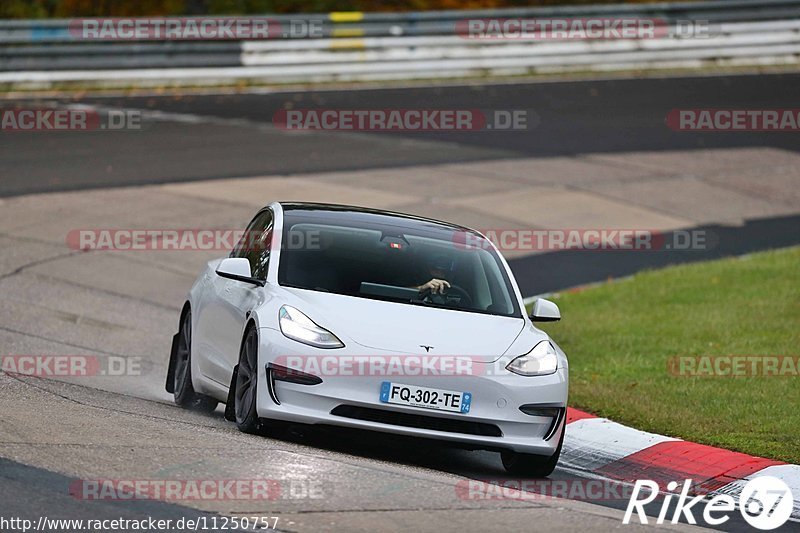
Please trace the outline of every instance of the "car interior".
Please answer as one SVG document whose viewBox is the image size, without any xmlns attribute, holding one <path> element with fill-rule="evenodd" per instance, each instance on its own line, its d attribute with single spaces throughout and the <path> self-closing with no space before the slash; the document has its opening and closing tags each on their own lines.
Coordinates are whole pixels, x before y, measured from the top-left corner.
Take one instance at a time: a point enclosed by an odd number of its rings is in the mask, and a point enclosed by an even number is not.
<svg viewBox="0 0 800 533">
<path fill-rule="evenodd" d="M 452 288 L 441 295 L 429 295 L 417 292 L 419 301 L 426 301 L 435 305 L 495 314 L 511 315 L 514 307 L 505 289 L 502 273 L 495 257 L 488 250 L 459 248 L 454 242 L 424 236 L 401 233 L 389 233 L 375 229 L 358 228 L 307 223 L 298 223 L 289 228 L 285 235 L 290 235 L 281 252 L 279 279 L 281 285 L 355 296 L 403 300 L 407 301 L 412 293 L 403 289 L 415 288 L 435 277 L 449 282 Z M 400 289 L 393 293 L 392 286 Z"/>
</svg>

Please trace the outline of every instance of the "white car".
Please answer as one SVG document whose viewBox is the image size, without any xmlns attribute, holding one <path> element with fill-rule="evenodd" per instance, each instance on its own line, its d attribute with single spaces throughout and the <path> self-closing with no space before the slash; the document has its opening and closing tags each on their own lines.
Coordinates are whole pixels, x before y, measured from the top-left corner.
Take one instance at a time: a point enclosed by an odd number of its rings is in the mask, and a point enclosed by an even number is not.
<svg viewBox="0 0 800 533">
<path fill-rule="evenodd" d="M 510 268 L 494 246 L 478 232 L 460 226 L 404 214 L 348 206 L 280 202 L 260 210 L 229 257 L 209 262 L 189 293 L 172 346 L 166 387 L 180 406 L 210 411 L 220 402 L 226 403 L 225 416 L 245 432 L 256 433 L 278 421 L 341 426 L 455 442 L 469 449 L 500 450 L 504 467 L 510 472 L 543 477 L 550 474 L 557 464 L 564 436 L 568 387 L 568 361 L 560 347 L 532 322 L 560 320 L 559 308 L 548 300 L 538 299 L 529 318 Z"/>
</svg>

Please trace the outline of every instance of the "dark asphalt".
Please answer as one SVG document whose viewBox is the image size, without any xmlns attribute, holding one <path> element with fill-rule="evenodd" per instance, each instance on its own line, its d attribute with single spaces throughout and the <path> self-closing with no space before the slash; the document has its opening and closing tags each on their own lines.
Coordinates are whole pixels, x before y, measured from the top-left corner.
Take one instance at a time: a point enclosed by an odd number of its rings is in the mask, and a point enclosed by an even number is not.
<svg viewBox="0 0 800 533">
<path fill-rule="evenodd" d="M 39 531 L 49 532 L 96 531 L 102 530 L 88 528 L 88 522 L 82 529 L 58 520 L 130 520 L 142 522 L 149 527 L 148 519 L 171 520 L 172 527 L 164 531 L 195 531 L 195 527 L 174 527 L 180 524 L 186 525 L 190 519 L 199 524 L 212 524 L 215 516 L 220 520 L 218 515 L 201 512 L 191 508 L 156 500 L 125 501 L 121 500 L 84 500 L 73 496 L 70 491 L 71 487 L 80 480 L 42 469 L 21 464 L 4 458 L 0 458 L 0 524 L 0 531 L 7 532 L 22 531 L 26 524 L 11 520 L 31 520 L 28 531 L 34 531 L 39 525 L 40 517 L 46 519 Z M 159 530 L 157 525 L 153 527 L 116 529 L 122 531 L 142 530 L 154 532 Z M 102 531 L 115 531 L 112 527 Z"/>
<path fill-rule="evenodd" d="M 80 133 L 0 133 L 0 197 L 40 192 L 271 174 L 287 174 L 524 157 L 544 157 L 643 150 L 663 150 L 769 146 L 797 151 L 800 147 L 800 134 L 693 134 L 672 132 L 663 123 L 668 111 L 678 107 L 786 107 L 796 107 L 800 86 L 800 74 L 753 77 L 741 76 L 674 79 L 627 80 L 349 91 L 177 97 L 95 98 L 83 101 L 109 106 L 156 110 L 202 116 L 199 121 L 146 120 L 141 131 Z M 700 229 L 708 232 L 712 246 L 706 251 L 598 252 L 557 252 L 511 260 L 524 295 L 542 293 L 676 263 L 705 260 L 764 249 L 800 244 L 800 216 L 748 221 L 744 227 L 708 226 Z M 538 126 L 523 132 L 323 134 L 290 135 L 270 127 L 273 114 L 288 104 L 298 107 L 374 108 L 525 109 L 534 111 Z M 78 501 L 68 495 L 68 477 L 0 459 L 0 505 L 2 517 L 41 515 L 63 518 L 165 517 L 198 516 L 196 511 L 159 502 L 110 503 Z M 393 437 L 373 436 L 362 439 L 330 439 L 325 432 L 301 430 L 308 444 L 343 452 L 413 464 L 475 478 L 496 476 L 499 461 L 489 452 L 462 452 L 435 444 L 423 448 L 404 446 Z M 747 531 L 746 525 L 739 520 L 727 523 L 722 530 Z M 579 479 L 559 469 L 554 479 Z M 626 501 L 600 503 L 624 509 Z M 794 523 L 785 530 L 799 530 Z M 7 100 L 0 107 L 14 106 Z"/>
<path fill-rule="evenodd" d="M 754 76 L 734 76 L 469 86 L 297 92 L 263 94 L 86 98 L 78 101 L 119 107 L 156 110 L 198 116 L 191 122 L 146 118 L 140 131 L 54 132 L 1 133 L 0 142 L 0 197 L 48 191 L 273 174 L 287 174 L 536 156 L 543 157 L 644 150 L 663 150 L 769 146 L 792 150 L 800 150 L 800 133 L 692 133 L 671 131 L 665 124 L 665 117 L 672 108 L 795 108 L 800 90 L 800 73 Z M 270 127 L 275 111 L 288 107 L 361 109 L 422 108 L 433 109 L 530 110 L 532 127 L 524 131 L 496 131 L 433 133 L 362 133 L 310 132 L 290 134 Z M 37 103 L 0 101 L 0 107 L 31 106 Z"/>
<path fill-rule="evenodd" d="M 141 521 L 149 519 L 179 521 L 204 519 L 210 531 L 223 531 L 210 528 L 214 515 L 171 503 L 155 500 L 124 501 L 118 500 L 87 501 L 71 496 L 70 487 L 81 481 L 75 478 L 0 458 L 0 521 L 14 518 L 31 520 L 34 526 L 42 516 L 50 520 L 107 520 L 124 519 Z M 462 451 L 438 442 L 341 429 L 293 426 L 272 437 L 342 453 L 433 469 L 496 484 L 525 479 L 499 474 L 499 460 L 495 453 Z M 732 533 L 742 533 L 754 531 L 736 511 L 725 524 L 712 528 Z M 559 468 L 548 479 L 553 482 L 567 481 L 572 487 L 589 480 Z M 664 499 L 663 495 L 644 507 L 652 525 L 659 515 Z M 625 510 L 628 502 L 625 497 L 608 500 L 590 500 L 593 504 Z M 774 531 L 784 533 L 800 531 L 798 524 L 790 522 Z M 54 526 L 43 530 L 57 532 L 79 531 L 75 528 Z M 673 515 L 677 498 L 672 498 L 668 505 L 667 522 Z M 613 483 L 607 485 L 608 491 L 622 495 L 629 494 L 620 486 L 614 490 Z M 700 510 L 693 513 L 703 527 L 701 502 Z M 168 531 L 191 531 L 190 527 L 173 527 Z M 22 529 L 12 528 L 0 529 L 9 532 Z M 157 531 L 151 528 L 144 531 Z"/>
<path fill-rule="evenodd" d="M 291 426 L 271 436 L 286 440 L 353 455 L 433 469 L 502 486 L 512 481 L 529 481 L 531 479 L 504 474 L 497 452 L 461 450 L 443 442 L 339 428 L 310 426 Z M 730 520 L 718 526 L 705 525 L 702 515 L 702 503 L 699 503 L 700 511 L 692 510 L 699 526 L 731 533 L 751 533 L 755 531 L 738 512 L 729 513 Z M 628 504 L 627 494 L 621 484 L 608 482 L 608 493 L 614 494 L 616 490 L 623 497 L 606 500 L 587 499 L 581 501 L 625 511 Z M 559 467 L 547 480 L 554 482 L 566 481 L 571 486 L 580 486 L 587 490 L 589 486 L 584 484 L 591 479 Z M 661 512 L 665 496 L 660 494 L 653 502 L 644 506 L 650 524 L 654 524 Z M 781 533 L 800 532 L 800 524 L 788 522 L 774 531 Z M 672 497 L 667 504 L 666 523 L 673 517 L 677 498 Z M 682 518 L 679 523 L 686 524 L 686 519 Z M 635 516 L 631 523 L 639 523 Z"/>
<path fill-rule="evenodd" d="M 700 250 L 688 250 L 662 249 L 643 251 L 599 250 L 569 250 L 522 257 L 508 261 L 514 273 L 523 295 L 533 295 L 556 291 L 571 287 L 630 275 L 642 270 L 659 268 L 672 265 L 717 259 L 771 249 L 800 245 L 800 215 L 748 220 L 743 226 L 728 226 L 712 225 L 695 227 L 684 231 L 701 232 L 706 238 L 706 246 Z M 673 238 L 674 232 L 663 233 L 663 243 L 681 242 L 681 237 Z"/>
</svg>

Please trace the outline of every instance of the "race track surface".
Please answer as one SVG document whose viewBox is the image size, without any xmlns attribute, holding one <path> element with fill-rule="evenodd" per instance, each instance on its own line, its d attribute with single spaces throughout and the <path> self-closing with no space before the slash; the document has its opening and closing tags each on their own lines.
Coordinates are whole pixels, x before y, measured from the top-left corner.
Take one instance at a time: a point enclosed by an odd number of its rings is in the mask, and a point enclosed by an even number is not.
<svg viewBox="0 0 800 533">
<path fill-rule="evenodd" d="M 673 108 L 792 108 L 800 91 L 800 73 L 756 76 L 732 76 L 598 81 L 446 87 L 193 96 L 166 96 L 53 99 L 179 114 L 174 121 L 145 118 L 142 131 L 69 133 L 53 132 L 4 135 L 0 155 L 4 167 L 0 196 L 59 190 L 247 176 L 285 174 L 530 157 L 550 157 L 647 151 L 692 150 L 701 158 L 703 149 L 724 148 L 772 147 L 795 151 L 800 148 L 797 134 L 738 133 L 734 134 L 674 132 L 665 126 L 665 117 Z M 375 133 L 308 132 L 289 136 L 271 126 L 275 112 L 286 107 L 328 109 L 438 109 L 529 110 L 529 129 L 522 131 Z"/>
<path fill-rule="evenodd" d="M 495 454 L 385 436 L 298 427 L 265 438 L 240 434 L 221 414 L 199 415 L 176 408 L 163 388 L 167 354 L 184 296 L 202 265 L 225 251 L 81 252 L 67 245 L 67 233 L 82 228 L 241 228 L 258 207 L 277 197 L 353 203 L 434 216 L 481 228 L 651 228 L 665 233 L 696 229 L 711 237 L 709 247 L 694 251 L 606 252 L 511 250 L 507 253 L 525 297 L 630 274 L 642 269 L 800 244 L 800 143 L 797 134 L 736 133 L 677 133 L 663 125 L 668 110 L 679 107 L 794 107 L 800 89 L 800 75 L 738 76 L 289 93 L 59 99 L 59 103 L 88 103 L 109 108 L 145 110 L 142 130 L 118 132 L 3 133 L 0 149 L 0 336 L 1 354 L 78 354 L 139 360 L 142 374 L 46 379 L 0 375 L 0 501 L 13 515 L 88 518 L 127 516 L 280 516 L 279 530 L 520 530 L 531 526 L 556 531 L 618 528 L 626 501 L 485 501 L 460 498 L 455 487 L 463 479 L 507 479 Z M 327 108 L 409 108 L 528 109 L 536 124 L 527 131 L 454 133 L 286 133 L 270 124 L 275 111 L 288 105 Z M 273 501 L 91 502 L 70 496 L 68 488 L 80 479 L 253 479 L 276 479 L 285 487 L 319 484 L 323 498 L 289 490 Z M 553 479 L 588 482 L 584 473 L 559 469 Z M 747 531 L 739 519 L 723 525 L 725 531 Z M 4 101 L 0 105 L 34 106 L 42 102 Z"/>
</svg>

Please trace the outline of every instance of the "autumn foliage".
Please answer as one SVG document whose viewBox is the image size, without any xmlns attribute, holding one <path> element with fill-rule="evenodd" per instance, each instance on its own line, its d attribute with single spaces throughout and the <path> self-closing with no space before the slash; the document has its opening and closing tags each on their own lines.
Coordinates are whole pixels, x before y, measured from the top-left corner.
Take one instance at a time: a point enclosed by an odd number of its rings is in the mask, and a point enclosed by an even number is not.
<svg viewBox="0 0 800 533">
<path fill-rule="evenodd" d="M 652 0 L 629 0 L 625 2 L 618 0 L 0 0 L 0 18 L 42 18 L 57 17 L 62 18 L 96 16 L 152 16 L 287 13 L 323 13 L 333 11 L 413 11 L 510 7 L 523 7 L 568 4 L 611 3 L 644 3 Z"/>
</svg>

